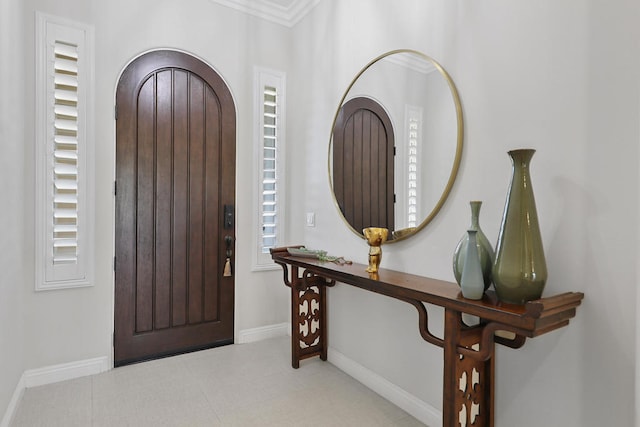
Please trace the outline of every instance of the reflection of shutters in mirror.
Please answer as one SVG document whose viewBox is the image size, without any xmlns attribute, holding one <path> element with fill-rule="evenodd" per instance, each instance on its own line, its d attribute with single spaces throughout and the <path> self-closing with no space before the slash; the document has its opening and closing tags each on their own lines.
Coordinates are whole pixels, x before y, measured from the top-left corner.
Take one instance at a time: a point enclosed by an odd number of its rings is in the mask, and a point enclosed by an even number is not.
<svg viewBox="0 0 640 427">
<path fill-rule="evenodd" d="M 407 227 L 417 227 L 422 220 L 417 216 L 420 208 L 418 195 L 421 190 L 419 187 L 421 170 L 420 169 L 420 147 L 422 120 L 422 108 L 407 105 L 406 109 L 408 153 L 406 157 L 407 167 L 407 172 L 405 184 L 407 189 L 406 205 L 407 211 Z"/>
<path fill-rule="evenodd" d="M 337 117 L 333 135 L 333 187 L 336 200 L 346 220 L 359 233 L 363 228 L 372 226 L 389 228 L 390 232 L 394 230 L 394 133 L 390 119 L 382 106 L 370 98 L 358 97 L 350 100 L 343 105 Z"/>
</svg>

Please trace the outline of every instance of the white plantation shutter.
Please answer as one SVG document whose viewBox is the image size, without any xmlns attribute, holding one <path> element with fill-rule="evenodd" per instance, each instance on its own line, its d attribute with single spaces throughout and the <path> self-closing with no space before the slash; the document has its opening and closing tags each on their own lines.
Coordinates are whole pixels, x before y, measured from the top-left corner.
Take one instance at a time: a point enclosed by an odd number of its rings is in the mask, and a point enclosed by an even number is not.
<svg viewBox="0 0 640 427">
<path fill-rule="evenodd" d="M 261 198 L 262 222 L 261 252 L 265 253 L 269 253 L 269 249 L 275 247 L 277 243 L 277 173 L 276 169 L 277 159 L 277 152 L 276 147 L 278 139 L 278 114 L 277 101 L 278 93 L 277 88 L 268 85 L 263 87 L 263 118 L 262 123 L 263 137 L 262 181 Z"/>
<path fill-rule="evenodd" d="M 37 154 L 36 244 L 37 248 L 36 265 L 36 289 L 40 290 L 91 285 L 93 246 L 92 150 L 88 138 L 90 134 L 90 116 L 89 95 L 92 84 L 92 62 L 90 57 L 92 41 L 92 32 L 91 28 L 38 13 L 37 38 L 38 47 L 37 80 Z"/>
<path fill-rule="evenodd" d="M 284 232 L 284 182 L 283 178 L 284 154 L 284 123 L 285 79 L 284 73 L 260 68 L 256 68 L 255 77 L 255 92 L 256 96 L 255 113 L 257 119 L 256 140 L 257 164 L 258 162 L 257 194 L 256 247 L 253 269 L 263 269 L 272 267 L 269 250 L 282 244 Z"/>
<path fill-rule="evenodd" d="M 52 228 L 49 232 L 52 238 L 53 254 L 52 260 L 53 266 L 64 264 L 77 264 L 78 258 L 78 80 L 78 46 L 66 44 L 54 40 L 54 60 L 53 64 L 54 86 L 54 119 L 53 158 L 54 162 L 53 173 L 53 221 Z"/>
</svg>

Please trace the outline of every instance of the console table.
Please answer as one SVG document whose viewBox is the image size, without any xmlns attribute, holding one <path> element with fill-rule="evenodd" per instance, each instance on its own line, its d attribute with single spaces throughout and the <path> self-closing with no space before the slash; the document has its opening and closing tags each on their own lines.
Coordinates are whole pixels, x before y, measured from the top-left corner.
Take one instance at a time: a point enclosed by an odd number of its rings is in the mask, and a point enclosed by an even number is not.
<svg viewBox="0 0 640 427">
<path fill-rule="evenodd" d="M 380 268 L 377 274 L 367 274 L 365 265 L 355 263 L 340 265 L 311 258 L 291 256 L 286 247 L 271 250 L 272 259 L 284 269 L 284 283 L 291 288 L 292 352 L 292 367 L 298 368 L 301 359 L 318 356 L 323 360 L 327 360 L 326 289 L 340 282 L 401 300 L 415 306 L 419 315 L 418 329 L 424 340 L 444 349 L 443 404 L 443 427 L 472 426 L 476 427 L 493 426 L 494 382 L 494 352 L 496 343 L 513 348 L 521 348 L 527 338 L 532 338 L 565 326 L 575 313 L 585 294 L 578 292 L 569 292 L 518 305 L 499 302 L 494 292 L 487 292 L 481 301 L 462 298 L 459 286 L 454 283 Z M 427 310 L 424 302 L 444 308 L 444 334 L 441 339 L 429 331 Z M 480 320 L 479 325 L 467 326 L 462 320 L 462 313 L 477 316 Z"/>
</svg>

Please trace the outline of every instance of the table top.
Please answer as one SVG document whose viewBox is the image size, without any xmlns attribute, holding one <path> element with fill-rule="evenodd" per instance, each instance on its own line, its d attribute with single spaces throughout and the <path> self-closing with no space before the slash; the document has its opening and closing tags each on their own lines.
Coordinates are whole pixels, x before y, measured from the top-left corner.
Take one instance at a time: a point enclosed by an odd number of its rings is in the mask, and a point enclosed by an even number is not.
<svg viewBox="0 0 640 427">
<path fill-rule="evenodd" d="M 567 324 L 569 319 L 575 316 L 575 310 L 585 295 L 579 292 L 569 292 L 528 302 L 522 305 L 500 302 L 494 291 L 487 291 L 481 300 L 473 300 L 464 298 L 457 283 L 381 268 L 377 274 L 366 273 L 366 265 L 356 263 L 340 265 L 336 263 L 305 257 L 291 256 L 285 247 L 272 250 L 272 257 L 275 262 L 302 268 L 318 276 L 393 297 L 416 300 L 476 316 L 488 321 L 495 321 L 518 329 L 525 335 L 531 337 L 539 335 Z"/>
</svg>

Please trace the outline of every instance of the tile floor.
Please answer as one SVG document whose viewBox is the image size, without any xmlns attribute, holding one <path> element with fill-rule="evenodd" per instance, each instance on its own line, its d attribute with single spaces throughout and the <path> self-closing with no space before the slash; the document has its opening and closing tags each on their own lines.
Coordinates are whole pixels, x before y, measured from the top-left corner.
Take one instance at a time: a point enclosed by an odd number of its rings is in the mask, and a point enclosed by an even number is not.
<svg viewBox="0 0 640 427">
<path fill-rule="evenodd" d="M 290 368 L 289 338 L 283 337 L 247 344 L 227 346 L 118 368 L 98 375 L 27 389 L 14 417 L 11 427 L 34 426 L 58 426 L 63 427 L 84 426 L 211 426 L 279 426 L 327 426 L 331 427 L 388 426 L 414 427 L 423 425 L 404 411 L 384 399 L 332 365 L 314 358 L 302 362 L 299 370 Z"/>
</svg>

